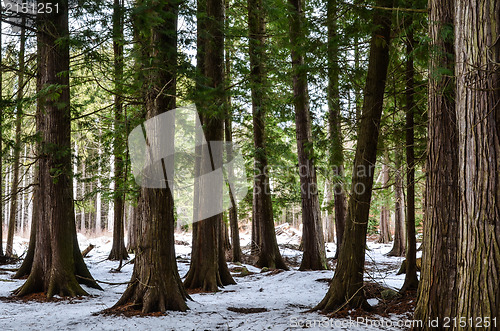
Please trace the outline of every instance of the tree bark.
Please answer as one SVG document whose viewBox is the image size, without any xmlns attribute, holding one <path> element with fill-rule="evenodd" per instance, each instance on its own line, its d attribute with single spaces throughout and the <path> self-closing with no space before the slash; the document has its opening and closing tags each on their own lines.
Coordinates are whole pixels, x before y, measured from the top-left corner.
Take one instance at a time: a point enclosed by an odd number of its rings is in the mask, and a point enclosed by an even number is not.
<svg viewBox="0 0 500 331">
<path fill-rule="evenodd" d="M 303 256 L 299 270 L 323 270 L 328 269 L 326 259 L 325 248 L 318 194 L 318 190 L 315 167 L 314 166 L 313 145 L 311 129 L 311 116 L 309 108 L 309 100 L 307 82 L 307 71 L 304 60 L 305 56 L 304 33 L 305 7 L 304 0 L 289 0 L 290 8 L 290 35 L 293 81 L 293 88 L 298 158 L 301 191 L 303 232 L 301 244 L 303 248 Z"/>
<path fill-rule="evenodd" d="M 389 256 L 396 256 L 400 257 L 405 255 L 406 242 L 405 239 L 405 229 L 404 225 L 405 219 L 404 207 L 403 184 L 403 179 L 401 173 L 401 152 L 398 148 L 396 151 L 395 162 L 396 171 L 395 172 L 395 193 L 394 191 L 395 199 L 395 229 L 393 247 L 389 253 L 386 254 Z"/>
<path fill-rule="evenodd" d="M 112 309 L 118 310 L 125 309 L 131 305 L 144 313 L 163 312 L 169 310 L 186 311 L 188 308 L 185 302 L 188 296 L 183 286 L 177 270 L 174 241 L 174 202 L 166 176 L 162 182 L 163 188 L 154 188 L 142 187 L 139 202 L 140 223 L 137 227 L 137 250 L 133 272 L 130 285 Z M 135 17 L 135 28 L 141 33 L 138 42 L 142 47 L 142 54 L 145 58 L 140 58 L 142 69 L 145 74 L 142 92 L 144 96 L 146 111 L 146 119 L 150 119 L 176 107 L 177 24 L 178 1 L 167 1 L 148 4 L 148 8 L 158 16 L 156 21 L 152 21 L 140 16 Z M 174 143 L 173 131 L 171 138 L 166 141 L 158 141 L 159 136 L 154 133 L 159 132 L 163 129 L 156 126 L 147 137 L 148 144 L 154 148 L 165 143 Z M 172 160 L 161 160 L 164 171 L 168 167 L 164 164 Z M 138 2 L 137 7 L 146 6 L 145 2 Z"/>
<path fill-rule="evenodd" d="M 430 0 L 429 34 L 431 38 L 431 48 L 429 66 L 429 85 L 428 108 L 429 113 L 426 176 L 424 227 L 421 278 L 414 318 L 424 321 L 440 318 L 441 325 L 444 317 L 454 317 L 456 313 L 458 289 L 457 258 L 458 245 L 459 197 L 458 174 L 459 170 L 458 157 L 458 130 L 456 122 L 455 97 L 455 79 L 453 75 L 455 63 L 455 55 L 453 33 L 455 0 Z M 432 329 L 426 325 L 423 330 Z"/>
<path fill-rule="evenodd" d="M 341 113 L 340 96 L 339 79 L 340 73 L 339 58 L 338 54 L 339 50 L 338 46 L 339 40 L 336 18 L 338 9 L 336 0 L 329 0 L 327 6 L 328 50 L 328 96 L 329 118 L 329 133 L 331 142 L 330 149 L 330 166 L 333 170 L 332 187 L 334 194 L 334 201 L 335 223 L 337 239 L 336 251 L 334 258 L 338 258 L 343 238 L 345 225 L 346 203 L 346 198 L 344 188 L 344 169 L 343 140 L 341 128 Z"/>
<path fill-rule="evenodd" d="M 500 152 L 500 1 L 477 1 L 465 0 L 456 2 L 455 11 L 455 41 L 457 92 L 456 110 L 457 116 L 459 153 L 458 158 L 458 169 L 460 206 L 458 228 L 458 294 L 456 298 L 457 309 L 456 316 L 477 322 L 480 317 L 484 323 L 486 317 L 496 321 L 490 325 L 491 329 L 498 329 L 500 320 Z M 462 330 L 472 330 L 476 328 L 468 323 Z"/>
<path fill-rule="evenodd" d="M 204 29 L 199 31 L 203 33 L 199 37 L 200 55 L 203 64 L 200 71 L 206 81 L 204 94 L 205 98 L 199 101 L 201 115 L 204 127 L 206 142 L 223 141 L 224 125 L 224 113 L 220 113 L 224 108 L 225 97 L 224 90 L 224 0 L 201 0 L 197 3 L 200 17 L 204 18 L 198 22 Z M 222 213 L 195 223 L 193 227 L 193 243 L 190 268 L 183 283 L 186 288 L 200 288 L 204 291 L 216 292 L 219 286 L 235 284 L 228 269 L 223 251 L 221 227 Z M 214 166 L 217 160 L 222 160 L 222 150 L 208 148 L 210 153 L 202 153 L 200 169 L 211 169 L 215 171 Z M 199 182 L 199 206 L 201 210 L 206 206 L 214 203 L 207 193 L 213 190 L 202 176 Z M 195 200 L 195 210 L 199 207 Z"/>
<path fill-rule="evenodd" d="M 38 68 L 37 86 L 38 98 L 36 122 L 41 141 L 38 153 L 39 171 L 38 170 L 39 186 L 37 204 L 39 215 L 33 263 L 30 274 L 24 284 L 14 292 L 18 296 L 23 296 L 31 293 L 44 292 L 49 299 L 55 295 L 66 296 L 86 295 L 86 291 L 80 286 L 79 282 L 95 288 L 100 288 L 92 278 L 84 262 L 77 243 L 73 200 L 70 133 L 71 125 L 69 83 L 69 42 L 65 39 L 69 37 L 68 24 L 68 10 L 66 1 L 58 1 L 59 10 L 51 13 L 42 13 L 37 15 Z"/>
<path fill-rule="evenodd" d="M 371 40 L 369 60 L 366 84 L 364 94 L 363 108 L 354 163 L 351 193 L 349 199 L 345 233 L 335 273 L 325 298 L 313 309 L 327 312 L 335 310 L 345 305 L 355 308 L 360 307 L 369 308 L 363 289 L 363 278 L 366 242 L 366 237 L 376 158 L 377 147 L 389 58 L 389 51 L 391 20 L 391 11 L 378 9 L 374 9 L 373 23 L 375 27 Z M 394 3 L 390 0 L 377 0 L 377 6 L 391 8 Z"/>
<path fill-rule="evenodd" d="M 125 205 L 124 200 L 125 184 L 124 161 L 123 157 L 124 149 L 124 136 L 123 138 L 124 126 L 122 93 L 123 67 L 123 9 L 124 11 L 122 0 L 114 0 L 113 17 L 113 40 L 114 62 L 114 81 L 116 93 L 114 102 L 115 130 L 115 137 L 113 146 L 114 162 L 115 191 L 113 196 L 114 208 L 113 242 L 111 251 L 108 257 L 111 260 L 118 260 L 127 259 L 128 255 L 124 241 L 124 209 Z"/>
<path fill-rule="evenodd" d="M 413 59 L 413 47 L 414 41 L 411 13 L 407 18 L 407 25 L 406 54 L 407 58 L 406 65 L 406 89 L 405 93 L 406 99 L 406 123 L 405 127 L 406 135 L 406 147 L 407 169 L 406 175 L 407 179 L 407 195 L 406 230 L 406 239 L 407 243 L 406 252 L 406 274 L 404 283 L 400 292 L 404 292 L 408 290 L 416 290 L 418 286 L 416 259 L 416 241 L 415 218 L 415 167 L 414 144 L 414 116 L 416 105 L 414 101 L 414 77 L 415 73 Z"/>
<path fill-rule="evenodd" d="M 266 29 L 264 4 L 262 0 L 248 0 L 249 55 L 250 59 L 250 82 L 251 86 L 254 142 L 255 153 L 254 162 L 254 172 L 253 207 L 252 220 L 255 224 L 255 230 L 259 232 L 257 244 L 258 248 L 258 255 L 257 266 L 273 269 L 288 269 L 279 250 L 276 237 L 270 186 L 269 181 L 266 141 L 265 118 L 267 110 L 267 99 L 268 95 L 267 76 L 265 65 L 266 58 L 265 39 Z"/>
</svg>

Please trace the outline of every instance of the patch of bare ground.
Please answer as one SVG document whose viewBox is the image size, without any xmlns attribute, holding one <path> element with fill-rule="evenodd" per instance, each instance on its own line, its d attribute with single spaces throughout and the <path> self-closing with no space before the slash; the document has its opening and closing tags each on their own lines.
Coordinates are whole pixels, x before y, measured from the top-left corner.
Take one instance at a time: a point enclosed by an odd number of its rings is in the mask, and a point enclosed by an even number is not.
<svg viewBox="0 0 500 331">
<path fill-rule="evenodd" d="M 166 313 L 159 312 L 145 313 L 141 311 L 143 310 L 138 309 L 138 305 L 130 304 L 125 306 L 115 307 L 109 308 L 102 311 L 91 314 L 94 316 L 98 316 L 100 315 L 107 316 L 142 317 L 153 317 L 164 316 Z"/>
<path fill-rule="evenodd" d="M 63 302 L 69 304 L 74 304 L 79 303 L 83 300 L 89 297 L 95 297 L 93 296 L 88 296 L 82 297 L 84 296 L 70 297 L 57 297 L 47 298 L 47 294 L 44 292 L 40 292 L 38 293 L 34 293 L 20 297 L 16 296 L 0 297 L 0 301 L 4 302 L 15 303 L 41 302 L 43 303 L 48 302 Z"/>
<path fill-rule="evenodd" d="M 228 307 L 227 310 L 239 313 L 247 314 L 256 313 L 267 312 L 270 311 L 266 308 L 260 308 L 262 307 L 256 308 L 244 308 L 232 307 Z"/>
</svg>

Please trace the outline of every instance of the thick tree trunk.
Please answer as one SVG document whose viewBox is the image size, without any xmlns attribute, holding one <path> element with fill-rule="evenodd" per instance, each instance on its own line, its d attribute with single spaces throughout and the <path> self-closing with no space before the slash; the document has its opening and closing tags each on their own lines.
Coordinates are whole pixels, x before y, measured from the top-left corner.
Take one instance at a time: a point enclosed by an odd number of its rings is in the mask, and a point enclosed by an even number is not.
<svg viewBox="0 0 500 331">
<path fill-rule="evenodd" d="M 305 5 L 303 0 L 289 0 L 290 8 L 290 36 L 293 79 L 293 87 L 296 129 L 299 172 L 301 188 L 303 232 L 301 244 L 303 251 L 302 261 L 299 270 L 321 270 L 328 269 L 326 260 L 324 240 L 318 195 L 317 179 L 314 164 L 312 135 L 311 130 L 311 115 L 309 109 L 309 102 L 307 82 L 307 73 L 304 62 L 305 45 L 304 24 L 305 16 L 304 11 Z"/>
<path fill-rule="evenodd" d="M 414 116 L 416 105 L 414 101 L 414 81 L 413 46 L 414 42 L 411 15 L 407 17 L 407 25 L 408 27 L 406 45 L 406 54 L 407 58 L 406 67 L 406 89 L 405 93 L 406 97 L 406 147 L 407 169 L 406 175 L 407 179 L 407 191 L 406 236 L 407 243 L 406 252 L 406 274 L 404 283 L 400 292 L 404 292 L 407 290 L 416 290 L 418 286 L 416 259 L 416 241 L 415 218 L 415 167 L 414 144 Z"/>
<path fill-rule="evenodd" d="M 475 324 L 468 323 L 462 330 L 475 330 L 475 325 L 480 318 L 484 327 L 484 321 L 488 318 L 492 321 L 490 329 L 499 329 L 500 320 L 500 126 L 500 0 L 484 1 L 465 0 L 456 2 L 455 11 L 455 41 L 457 92 L 456 112 L 457 116 L 459 153 L 458 158 L 459 195 L 460 199 L 458 248 L 458 293 L 456 297 L 457 309 L 456 316 L 466 320 L 473 319 Z"/>
<path fill-rule="evenodd" d="M 21 129 L 23 118 L 24 77 L 25 63 L 24 59 L 25 49 L 25 42 L 26 38 L 25 33 L 25 17 L 21 21 L 20 41 L 19 62 L 18 85 L 17 96 L 16 115 L 15 138 L 15 143 L 13 153 L 13 175 L 10 198 L 11 202 L 10 208 L 11 208 L 8 226 L 7 244 L 5 254 L 7 256 L 13 256 L 13 244 L 14 234 L 16 227 L 16 221 L 18 214 L 18 199 L 20 160 Z"/>
<path fill-rule="evenodd" d="M 386 254 L 389 256 L 404 256 L 406 247 L 404 221 L 405 221 L 403 187 L 403 180 L 401 172 L 401 154 L 399 150 L 396 150 L 395 163 L 396 170 L 395 175 L 395 189 L 394 193 L 395 197 L 395 229 L 393 247 L 389 253 Z"/>
<path fill-rule="evenodd" d="M 223 119 L 224 115 L 222 111 L 225 99 L 223 90 L 224 82 L 224 36 L 223 32 L 224 22 L 224 1 L 220 0 L 198 1 L 199 17 L 204 17 L 199 23 L 198 27 L 203 26 L 205 33 L 199 36 L 199 57 L 203 59 L 200 71 L 206 80 L 206 92 L 204 100 L 199 100 L 206 141 L 223 141 Z M 184 282 L 185 288 L 200 288 L 205 291 L 217 291 L 218 287 L 235 283 L 229 272 L 223 251 L 221 227 L 222 213 L 221 213 L 195 223 L 193 227 L 193 243 L 190 268 Z M 206 208 L 214 203 L 213 198 L 206 193 L 214 190 L 206 180 L 204 175 L 199 179 L 199 198 L 199 204 L 195 203 L 195 210 Z M 217 160 L 222 160 L 222 151 L 215 148 L 209 148 L 209 153 L 203 153 L 200 162 L 200 169 L 213 170 Z M 195 214 L 196 220 L 200 218 Z M 222 211 L 222 200 L 220 206 Z"/>
<path fill-rule="evenodd" d="M 254 168 L 255 173 L 254 180 L 252 221 L 256 224 L 255 229 L 259 233 L 257 266 L 275 269 L 288 269 L 282 257 L 277 244 L 270 187 L 269 183 L 268 164 L 266 145 L 265 121 L 268 93 L 265 63 L 266 59 L 265 40 L 266 26 L 265 12 L 262 0 L 248 0 L 249 55 L 250 59 L 250 80 L 251 84 L 254 144 L 255 151 Z"/>
<path fill-rule="evenodd" d="M 363 278 L 366 242 L 366 237 L 376 158 L 378 138 L 389 59 L 389 52 L 391 17 L 391 11 L 374 9 L 373 23 L 376 28 L 372 35 L 366 84 L 364 94 L 363 108 L 354 163 L 351 196 L 349 200 L 344 237 L 335 273 L 325 298 L 313 309 L 325 311 L 332 311 L 345 305 L 356 308 L 361 306 L 369 309 L 363 289 Z M 390 0 L 378 0 L 376 6 L 391 8 L 394 3 Z"/>
<path fill-rule="evenodd" d="M 384 195 L 383 199 L 383 203 L 381 209 L 379 229 L 379 237 L 378 242 L 386 244 L 391 241 L 390 228 L 390 209 L 388 200 Z M 389 172 L 390 170 L 387 164 L 389 161 L 387 150 L 384 159 L 384 163 L 382 166 L 382 184 L 385 190 L 386 190 L 389 183 L 390 176 Z"/>
<path fill-rule="evenodd" d="M 336 20 L 337 12 L 337 5 L 336 0 L 329 0 L 327 6 L 328 50 L 328 96 L 329 118 L 329 133 L 331 142 L 330 149 L 330 166 L 332 169 L 333 183 L 332 187 L 334 194 L 334 203 L 335 221 L 337 240 L 337 245 L 334 259 L 338 258 L 343 238 L 345 225 L 346 203 L 346 198 L 344 188 L 344 168 L 343 141 L 341 127 L 341 117 L 340 94 L 339 82 L 340 70 L 338 62 L 338 51 L 339 37 L 337 31 L 337 24 Z"/>
<path fill-rule="evenodd" d="M 142 187 L 139 203 L 140 223 L 137 227 L 137 249 L 134 267 L 130 285 L 116 304 L 112 309 L 120 311 L 131 305 L 144 313 L 163 312 L 170 310 L 186 311 L 188 308 L 185 302 L 188 296 L 183 287 L 178 271 L 175 258 L 174 233 L 174 201 L 166 178 L 158 181 L 165 188 L 154 188 Z M 152 22 L 139 17 L 135 21 L 137 30 L 143 32 L 139 40 L 146 56 L 142 64 L 147 84 L 143 85 L 143 90 L 147 113 L 145 118 L 150 119 L 176 107 L 176 97 L 177 21 L 178 1 L 162 1 L 149 8 L 159 16 L 158 21 Z M 158 148 L 165 143 L 174 143 L 173 134 L 168 141 L 158 141 L 162 127 L 153 127 L 147 134 L 148 144 L 153 148 Z M 164 170 L 167 166 L 163 162 L 171 162 L 167 160 L 161 160 Z M 139 2 L 137 6 L 144 6 L 146 3 Z"/>
<path fill-rule="evenodd" d="M 100 288 L 92 278 L 85 265 L 77 243 L 73 200 L 70 131 L 71 127 L 69 81 L 69 45 L 66 39 L 69 35 L 68 26 L 68 10 L 66 1 L 58 1 L 59 12 L 37 14 L 38 69 L 37 90 L 41 94 L 38 98 L 36 122 L 41 141 L 38 153 L 39 171 L 38 170 L 39 186 L 37 204 L 39 219 L 36 223 L 37 231 L 33 263 L 30 274 L 24 284 L 14 292 L 20 296 L 43 291 L 49 299 L 56 295 L 65 296 L 73 296 L 86 294 L 78 282 L 97 288 Z"/>
<path fill-rule="evenodd" d="M 114 100 L 115 132 L 115 137 L 113 146 L 113 150 L 115 164 L 114 166 L 115 188 L 114 197 L 113 242 L 111 251 L 108 257 L 111 260 L 120 260 L 129 258 L 125 245 L 124 238 L 124 209 L 125 205 L 124 200 L 125 184 L 124 161 L 123 157 L 124 149 L 124 139 L 123 135 L 124 129 L 123 120 L 124 122 L 123 113 L 122 91 L 121 87 L 123 78 L 123 9 L 124 11 L 122 0 L 114 0 L 113 25 L 114 74 L 116 95 Z"/>
<path fill-rule="evenodd" d="M 452 75 L 455 63 L 453 33 L 455 0 L 430 0 L 429 34 L 431 38 L 431 47 L 429 67 L 429 87 L 428 106 L 429 110 L 427 171 L 426 186 L 423 247 L 420 285 L 418 291 L 418 299 L 414 319 L 425 321 L 440 318 L 440 326 L 443 322 L 443 318 L 456 316 L 458 282 L 457 265 L 459 208 L 458 159 L 458 130 L 456 122 L 455 99 L 455 80 Z M 431 330 L 429 326 L 424 325 L 424 330 Z"/>
</svg>

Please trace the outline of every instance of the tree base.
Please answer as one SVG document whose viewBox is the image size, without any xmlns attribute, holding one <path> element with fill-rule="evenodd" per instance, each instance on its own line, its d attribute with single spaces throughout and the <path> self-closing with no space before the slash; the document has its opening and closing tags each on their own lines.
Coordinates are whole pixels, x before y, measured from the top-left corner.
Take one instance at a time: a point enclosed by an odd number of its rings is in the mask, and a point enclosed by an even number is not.
<svg viewBox="0 0 500 331">
<path fill-rule="evenodd" d="M 128 314 L 125 312 L 136 311 L 142 314 L 163 313 L 167 311 L 180 311 L 184 312 L 189 309 L 186 303 L 186 299 L 191 299 L 184 289 L 180 280 L 175 277 L 162 277 L 162 279 L 157 279 L 157 281 L 146 284 L 135 278 L 130 286 L 126 290 L 118 302 L 111 308 L 103 312 L 111 313 Z"/>
</svg>

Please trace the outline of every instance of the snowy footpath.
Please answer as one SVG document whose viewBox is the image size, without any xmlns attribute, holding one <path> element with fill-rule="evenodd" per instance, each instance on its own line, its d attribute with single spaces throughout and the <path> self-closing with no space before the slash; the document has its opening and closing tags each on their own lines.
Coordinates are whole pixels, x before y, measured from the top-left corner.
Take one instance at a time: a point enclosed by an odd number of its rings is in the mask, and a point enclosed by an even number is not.
<svg viewBox="0 0 500 331">
<path fill-rule="evenodd" d="M 295 266 L 289 271 L 278 272 L 274 271 L 263 272 L 259 269 L 249 265 L 245 265 L 251 274 L 238 278 L 239 272 L 234 273 L 237 284 L 224 287 L 218 293 L 208 293 L 192 294 L 188 305 L 190 309 L 186 312 L 169 312 L 163 316 L 155 317 L 125 317 L 107 316 L 95 314 L 115 304 L 125 289 L 126 285 L 113 285 L 101 284 L 104 291 L 84 287 L 92 296 L 54 302 L 29 302 L 6 300 L 13 290 L 22 285 L 25 280 L 12 280 L 12 271 L 0 271 L 0 320 L 0 330 L 265 330 L 289 330 L 306 328 L 310 330 L 386 330 L 403 329 L 404 316 L 391 314 L 387 317 L 371 316 L 369 320 L 356 318 L 330 319 L 321 314 L 306 312 L 320 301 L 327 292 L 329 279 L 333 276 L 333 271 L 321 271 L 299 272 Z M 105 260 L 111 247 L 111 238 L 103 237 L 88 239 L 79 234 L 79 242 L 82 250 L 90 244 L 97 245 L 85 260 L 93 276 L 98 280 L 113 283 L 128 282 L 134 265 L 127 264 L 120 273 L 113 273 L 109 271 L 117 267 L 119 263 Z M 403 258 L 385 256 L 392 246 L 368 242 L 367 261 L 371 266 L 366 268 L 365 280 L 376 282 L 385 287 L 399 289 L 404 281 L 404 275 L 395 275 Z M 186 245 L 176 245 L 179 272 L 182 278 L 189 268 L 190 247 Z M 301 252 L 290 248 L 282 248 L 281 252 L 287 259 L 300 261 Z M 16 252 L 21 255 L 27 248 L 28 240 L 16 237 Z M 176 240 L 191 243 L 191 238 L 186 234 L 176 234 Z M 334 257 L 335 244 L 327 244 L 327 257 Z M 281 245 L 290 240 L 281 235 L 278 239 Z M 369 304 L 374 305 L 378 304 L 378 299 L 370 299 Z M 229 262 L 230 269 L 238 270 L 238 266 Z M 6 269 L 19 267 L 17 265 L 1 266 Z M 247 308 L 253 308 L 261 312 L 251 312 Z M 248 238 L 243 237 L 243 246 Z"/>
</svg>

